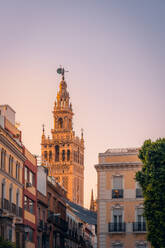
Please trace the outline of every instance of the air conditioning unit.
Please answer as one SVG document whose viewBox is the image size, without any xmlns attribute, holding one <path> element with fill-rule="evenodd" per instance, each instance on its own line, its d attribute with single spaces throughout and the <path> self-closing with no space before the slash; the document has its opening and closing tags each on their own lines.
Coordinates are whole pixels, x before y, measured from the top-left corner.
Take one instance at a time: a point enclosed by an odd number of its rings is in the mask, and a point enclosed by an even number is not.
<svg viewBox="0 0 165 248">
<path fill-rule="evenodd" d="M 32 184 L 30 182 L 26 182 L 26 188 L 31 187 L 32 187 Z"/>
</svg>

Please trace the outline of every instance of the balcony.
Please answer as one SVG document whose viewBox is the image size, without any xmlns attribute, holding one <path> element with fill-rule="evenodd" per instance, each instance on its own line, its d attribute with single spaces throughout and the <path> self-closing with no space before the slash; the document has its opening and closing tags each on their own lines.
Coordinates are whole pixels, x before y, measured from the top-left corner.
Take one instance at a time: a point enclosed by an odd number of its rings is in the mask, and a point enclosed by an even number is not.
<svg viewBox="0 0 165 248">
<path fill-rule="evenodd" d="M 126 224 L 123 222 L 121 223 L 109 223 L 108 225 L 108 229 L 110 233 L 118 233 L 125 232 L 126 228 Z"/>
<path fill-rule="evenodd" d="M 48 218 L 48 222 L 49 222 L 53 224 L 61 229 L 65 232 L 67 231 L 68 227 L 68 223 L 64 220 L 58 216 L 56 216 L 52 214 L 53 215 L 49 215 Z"/>
<path fill-rule="evenodd" d="M 144 222 L 135 222 L 131 223 L 133 224 L 133 232 L 146 232 L 146 223 Z"/>
<path fill-rule="evenodd" d="M 136 190 L 136 198 L 143 198 L 142 189 L 138 188 Z"/>
<path fill-rule="evenodd" d="M 5 199 L 1 199 L 1 207 L 3 210 L 7 210 L 8 212 L 13 214 L 21 218 L 22 218 L 22 208 L 18 207 L 17 207 L 15 203 L 12 203 L 8 200 L 4 198 Z"/>
<path fill-rule="evenodd" d="M 122 189 L 112 189 L 112 198 L 123 198 L 123 194 L 124 190 Z"/>
<path fill-rule="evenodd" d="M 43 220 L 38 220 L 38 223 L 37 228 L 39 232 L 42 232 L 43 230 L 44 225 Z"/>
</svg>

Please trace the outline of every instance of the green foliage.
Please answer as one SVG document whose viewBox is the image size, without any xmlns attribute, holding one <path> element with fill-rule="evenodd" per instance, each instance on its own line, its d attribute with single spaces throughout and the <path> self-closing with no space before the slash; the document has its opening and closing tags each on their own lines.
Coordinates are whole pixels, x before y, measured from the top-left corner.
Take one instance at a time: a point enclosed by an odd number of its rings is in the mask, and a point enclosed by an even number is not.
<svg viewBox="0 0 165 248">
<path fill-rule="evenodd" d="M 15 244 L 9 241 L 3 240 L 1 236 L 0 238 L 0 248 L 15 248 L 16 247 Z"/>
<path fill-rule="evenodd" d="M 151 243 L 152 247 L 157 248 L 165 248 L 165 139 L 159 139 L 154 142 L 150 140 L 146 140 L 143 145 L 139 153 L 139 157 L 143 164 L 142 170 L 136 173 L 136 179 L 139 183 L 142 188 L 144 199 L 144 215 L 146 219 L 147 225 L 147 232 L 148 230 L 147 238 Z"/>
</svg>

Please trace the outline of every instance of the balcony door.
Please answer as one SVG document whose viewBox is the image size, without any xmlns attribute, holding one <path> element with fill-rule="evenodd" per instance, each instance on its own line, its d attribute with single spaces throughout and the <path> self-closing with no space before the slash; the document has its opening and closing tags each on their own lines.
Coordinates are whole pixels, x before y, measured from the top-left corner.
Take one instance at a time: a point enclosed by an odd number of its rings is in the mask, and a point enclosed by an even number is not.
<svg viewBox="0 0 165 248">
<path fill-rule="evenodd" d="M 4 206 L 5 192 L 5 182 L 3 179 L 2 184 L 1 190 L 2 202 L 2 208 L 6 207 Z"/>
<path fill-rule="evenodd" d="M 143 214 L 143 208 L 138 208 L 137 211 L 137 221 L 138 223 L 142 223 L 145 222 Z"/>
<path fill-rule="evenodd" d="M 122 231 L 122 227 L 123 217 L 123 213 L 122 209 L 118 208 L 117 208 L 113 210 L 113 219 L 114 227 L 114 231 Z"/>
<path fill-rule="evenodd" d="M 145 220 L 143 214 L 143 210 L 144 212 L 143 208 L 137 208 L 136 213 L 137 214 L 136 218 L 137 224 L 136 222 L 137 228 L 137 230 L 140 231 L 146 231 L 146 225 Z"/>
</svg>

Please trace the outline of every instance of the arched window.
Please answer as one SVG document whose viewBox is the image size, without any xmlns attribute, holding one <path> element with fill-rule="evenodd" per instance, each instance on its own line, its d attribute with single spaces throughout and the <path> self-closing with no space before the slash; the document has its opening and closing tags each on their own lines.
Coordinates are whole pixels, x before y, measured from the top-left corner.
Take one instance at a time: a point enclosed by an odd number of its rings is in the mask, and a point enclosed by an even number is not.
<svg viewBox="0 0 165 248">
<path fill-rule="evenodd" d="M 52 151 L 49 151 L 49 161 L 53 160 L 52 159 Z"/>
<path fill-rule="evenodd" d="M 6 152 L 3 148 L 1 151 L 1 168 L 4 169 L 5 169 L 6 153 Z"/>
<path fill-rule="evenodd" d="M 67 150 L 67 161 L 71 160 L 70 159 L 70 150 Z"/>
<path fill-rule="evenodd" d="M 60 118 L 58 120 L 58 126 L 59 128 L 63 128 L 63 120 L 64 119 Z"/>
<path fill-rule="evenodd" d="M 44 158 L 47 159 L 47 151 L 44 151 Z"/>
<path fill-rule="evenodd" d="M 55 147 L 55 161 L 59 161 L 59 146 L 57 144 Z"/>
<path fill-rule="evenodd" d="M 62 161 L 65 161 L 65 150 L 62 150 Z"/>
<path fill-rule="evenodd" d="M 10 171 L 8 171 L 10 175 L 13 175 L 13 158 L 10 154 L 9 159 L 9 169 L 8 170 Z"/>
</svg>

